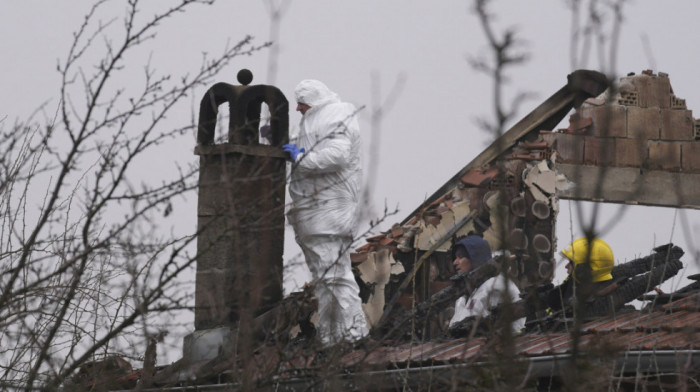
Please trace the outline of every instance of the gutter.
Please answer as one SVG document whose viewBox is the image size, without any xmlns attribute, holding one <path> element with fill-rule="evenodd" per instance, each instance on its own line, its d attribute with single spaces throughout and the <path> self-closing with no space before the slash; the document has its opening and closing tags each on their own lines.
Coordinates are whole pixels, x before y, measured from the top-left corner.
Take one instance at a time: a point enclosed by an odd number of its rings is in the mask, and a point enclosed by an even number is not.
<svg viewBox="0 0 700 392">
<path fill-rule="evenodd" d="M 345 390 L 390 390 L 399 386 L 427 385 L 433 380 L 469 379 L 489 368 L 494 367 L 494 363 L 490 361 L 481 362 L 413 367 L 399 369 L 353 373 L 342 375 L 334 375 L 321 379 L 317 376 L 290 378 L 279 378 L 268 384 L 255 386 L 256 391 L 307 391 L 335 389 L 341 388 Z M 611 372 L 616 375 L 635 375 L 641 373 L 659 374 L 664 373 L 682 373 L 686 371 L 690 374 L 700 371 L 700 350 L 638 350 L 625 352 L 624 356 L 616 359 Z M 572 359 L 571 353 L 521 358 L 515 361 L 517 365 L 527 365 L 527 379 L 558 377 L 563 366 Z M 246 389 L 239 382 L 207 385 L 141 389 L 143 392 L 156 391 L 208 392 L 241 390 Z M 596 363 L 604 364 L 600 359 L 581 356 L 580 358 Z"/>
</svg>

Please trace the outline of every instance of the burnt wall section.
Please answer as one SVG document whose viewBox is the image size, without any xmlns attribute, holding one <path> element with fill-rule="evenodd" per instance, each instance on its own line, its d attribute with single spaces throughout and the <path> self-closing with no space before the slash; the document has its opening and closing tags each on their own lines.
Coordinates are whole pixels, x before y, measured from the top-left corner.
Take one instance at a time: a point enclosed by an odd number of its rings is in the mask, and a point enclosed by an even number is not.
<svg viewBox="0 0 700 392">
<path fill-rule="evenodd" d="M 612 88 L 604 75 L 590 71 L 577 71 L 568 76 L 568 83 L 504 134 L 435 192 L 411 214 L 390 230 L 371 238 L 351 255 L 367 294 L 366 308 L 374 317 L 367 318 L 374 323 L 382 312 L 381 321 L 411 309 L 451 282 L 449 278 L 454 272 L 450 250 L 456 239 L 471 232 L 483 235 L 494 249 L 507 250 L 516 257 L 506 272 L 519 284 L 521 291 L 528 286 L 539 286 L 550 281 L 554 272 L 554 253 L 557 249 L 555 225 L 559 198 L 677 207 L 700 208 L 700 121 L 694 118 L 685 101 L 674 94 L 668 76 L 645 71 L 640 75 L 630 74 Z M 451 314 L 449 306 L 443 305 L 437 318 L 429 320 L 426 331 L 444 331 Z M 379 280 L 372 271 L 380 254 L 391 269 Z M 552 131 L 573 107 L 577 111 L 569 117 L 569 128 Z M 372 328 L 383 328 L 380 322 Z"/>
<path fill-rule="evenodd" d="M 700 208 L 700 120 L 694 119 L 692 111 L 687 109 L 685 101 L 674 94 L 668 76 L 662 73 L 655 75 L 648 70 L 639 75 L 631 75 L 621 78 L 617 88 L 585 102 L 577 112 L 570 116 L 568 128 L 555 132 L 541 131 L 541 136 L 557 153 L 557 169 L 577 185 L 559 194 L 560 198 L 675 207 Z"/>
<path fill-rule="evenodd" d="M 588 98 L 598 96 L 610 85 L 606 76 L 596 71 L 578 70 L 567 76 L 566 84 L 512 127 L 438 189 L 400 223 L 388 231 L 371 238 L 351 255 L 354 264 L 360 272 L 360 284 L 372 288 L 373 279 L 365 279 L 362 264 L 372 262 L 378 252 L 388 250 L 402 268 L 393 270 L 384 286 L 385 301 L 372 301 L 385 304 L 382 319 L 387 319 L 394 307 L 410 309 L 418 302 L 426 299 L 436 292 L 451 284 L 450 277 L 455 273 L 450 250 L 457 239 L 472 232 L 482 235 L 491 245 L 494 250 L 506 250 L 515 255 L 517 262 L 508 272 L 521 288 L 550 281 L 554 271 L 555 229 L 556 215 L 558 208 L 556 194 L 567 187 L 567 181 L 555 171 L 551 146 L 540 138 L 539 129 L 552 130 L 574 107 L 578 107 Z M 451 315 L 449 309 L 444 309 L 445 320 L 430 320 L 438 329 L 445 326 Z"/>
<path fill-rule="evenodd" d="M 370 293 L 364 301 L 365 310 L 373 327 L 378 320 L 377 314 L 411 310 L 415 304 L 425 300 L 454 283 L 449 279 L 456 273 L 452 264 L 454 257 L 451 251 L 454 244 L 461 237 L 472 233 L 483 236 L 494 250 L 504 250 L 515 256 L 508 271 L 509 276 L 522 287 L 534 286 L 551 281 L 555 267 L 553 254 L 556 247 L 554 237 L 557 209 L 556 189 L 568 185 L 566 180 L 555 172 L 551 150 L 545 142 L 534 143 L 523 142 L 516 145 L 508 155 L 490 165 L 468 171 L 459 179 L 460 183 L 453 190 L 431 204 L 404 225 L 396 225 L 389 231 L 367 239 L 367 243 L 351 255 L 363 287 Z M 431 333 L 445 332 L 453 310 L 447 307 L 436 313 L 437 317 L 429 321 Z M 387 260 L 386 265 L 402 267 L 387 269 L 379 286 L 373 268 L 380 255 Z M 410 285 L 400 284 L 413 275 Z M 396 309 L 377 309 L 386 304 Z"/>
<path fill-rule="evenodd" d="M 205 95 L 201 103 L 197 146 L 194 153 L 200 156 L 200 169 L 198 211 L 198 245 L 195 303 L 195 329 L 200 330 L 223 326 L 237 326 L 240 321 L 250 320 L 268 310 L 282 299 L 282 284 L 286 156 L 277 146 L 288 141 L 288 104 L 282 93 L 272 86 L 233 86 L 218 82 Z M 229 103 L 230 117 L 228 132 L 228 143 L 213 144 L 218 105 Z M 266 103 L 271 111 L 271 145 L 258 144 L 258 130 L 262 102 Z"/>
<path fill-rule="evenodd" d="M 483 234 L 493 249 L 505 250 L 516 256 L 516 268 L 508 270 L 512 279 L 524 287 L 550 281 L 554 271 L 554 237 L 556 219 L 557 201 L 555 195 L 558 184 L 562 183 L 554 171 L 553 164 L 550 160 L 551 150 L 543 143 L 520 142 L 513 150 L 511 154 L 487 168 L 473 170 L 461 178 L 465 187 L 476 186 L 489 189 L 479 208 L 488 212 L 489 224 Z M 484 172 L 493 172 L 491 178 L 482 178 Z M 487 215 L 482 212 L 480 216 Z"/>
</svg>

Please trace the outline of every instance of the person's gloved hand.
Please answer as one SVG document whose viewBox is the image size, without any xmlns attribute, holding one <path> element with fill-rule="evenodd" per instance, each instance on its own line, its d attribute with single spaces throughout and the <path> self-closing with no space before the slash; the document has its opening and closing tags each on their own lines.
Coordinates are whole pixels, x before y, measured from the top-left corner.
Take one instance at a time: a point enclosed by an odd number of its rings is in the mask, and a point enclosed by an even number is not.
<svg viewBox="0 0 700 392">
<path fill-rule="evenodd" d="M 289 153 L 292 161 L 296 162 L 298 155 L 305 152 L 304 148 L 299 149 L 297 145 L 295 144 L 286 144 L 282 146 L 284 151 Z"/>
</svg>

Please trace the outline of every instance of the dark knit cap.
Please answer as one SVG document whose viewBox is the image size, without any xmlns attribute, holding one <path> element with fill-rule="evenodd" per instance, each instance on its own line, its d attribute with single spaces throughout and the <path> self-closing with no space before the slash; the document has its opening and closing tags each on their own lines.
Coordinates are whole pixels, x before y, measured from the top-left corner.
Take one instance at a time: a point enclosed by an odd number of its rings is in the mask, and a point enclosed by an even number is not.
<svg viewBox="0 0 700 392">
<path fill-rule="evenodd" d="M 480 237 L 475 235 L 470 235 L 458 241 L 458 242 L 455 246 L 455 255 L 458 257 L 467 257 L 471 260 L 472 269 L 475 269 L 484 264 L 492 258 L 491 250 L 487 241 Z"/>
</svg>

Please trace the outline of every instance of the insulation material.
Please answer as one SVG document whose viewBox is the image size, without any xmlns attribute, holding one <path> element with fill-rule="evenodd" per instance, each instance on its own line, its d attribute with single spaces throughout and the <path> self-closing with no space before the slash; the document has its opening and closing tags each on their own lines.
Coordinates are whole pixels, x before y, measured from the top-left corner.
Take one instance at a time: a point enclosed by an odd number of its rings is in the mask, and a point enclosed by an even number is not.
<svg viewBox="0 0 700 392">
<path fill-rule="evenodd" d="M 464 202 L 456 203 L 449 209 L 442 213 L 440 221 L 437 225 L 425 224 L 423 220 L 420 221 L 420 227 L 422 231 L 415 235 L 414 248 L 421 250 L 429 250 L 438 242 L 444 238 L 445 236 L 454 226 L 468 215 L 470 211 L 469 202 Z M 444 241 L 435 251 L 448 252 L 452 246 L 451 241 Z M 457 233 L 467 232 L 474 229 L 474 222 L 469 222 Z"/>
<path fill-rule="evenodd" d="M 550 169 L 548 161 L 544 160 L 532 165 L 523 171 L 523 181 L 528 187 L 535 198 L 537 200 L 549 203 L 549 198 L 558 191 L 567 190 L 573 188 L 573 183 L 561 174 L 557 174 L 554 170 Z"/>
<path fill-rule="evenodd" d="M 530 190 L 535 199 L 541 201 L 548 202 L 549 196 L 555 192 L 555 184 L 556 176 L 555 172 L 549 169 L 546 161 L 542 161 L 534 165 L 523 171 L 523 180 Z"/>
<path fill-rule="evenodd" d="M 561 173 L 557 173 L 556 175 L 555 182 L 555 187 L 557 192 L 566 191 L 571 189 L 575 186 L 574 182 L 570 181 L 565 175 Z"/>
<path fill-rule="evenodd" d="M 575 182 L 571 181 L 563 174 L 557 172 L 555 178 L 555 188 L 557 192 L 567 191 L 575 187 Z M 554 165 L 557 161 L 558 155 L 556 151 L 553 151 L 550 160 Z"/>
<path fill-rule="evenodd" d="M 483 234 L 484 239 L 488 241 L 492 249 L 503 249 L 505 240 L 502 237 L 503 233 L 509 233 L 508 229 L 510 220 L 510 214 L 509 203 L 505 198 L 502 192 L 496 191 L 491 191 L 484 196 L 484 204 L 489 211 L 491 225 Z"/>
<path fill-rule="evenodd" d="M 391 274 L 399 274 L 405 271 L 403 266 L 393 258 L 392 253 L 387 249 L 382 249 L 375 252 L 368 253 L 368 259 L 357 266 L 360 273 L 360 278 L 369 286 L 373 288 L 367 303 L 363 303 L 362 307 L 366 317 L 369 328 L 377 323 L 383 313 L 385 302 L 385 286 L 389 282 Z"/>
<path fill-rule="evenodd" d="M 394 261 L 391 265 L 391 275 L 399 275 L 406 272 L 405 268 L 401 262 Z M 393 257 L 391 253 L 389 256 L 393 259 Z"/>
<path fill-rule="evenodd" d="M 613 87 L 607 89 L 597 96 L 593 98 L 589 98 L 583 103 L 582 107 L 597 106 L 601 106 L 607 103 L 617 103 L 627 105 L 638 105 L 638 91 L 632 80 L 634 76 L 632 77 L 621 77 L 619 83 L 615 83 Z"/>
<path fill-rule="evenodd" d="M 412 245 L 414 237 L 420 230 L 420 228 L 417 224 L 413 226 L 406 226 L 403 232 L 402 236 L 398 242 L 397 240 L 397 250 L 404 252 L 409 252 L 413 250 Z"/>
</svg>

